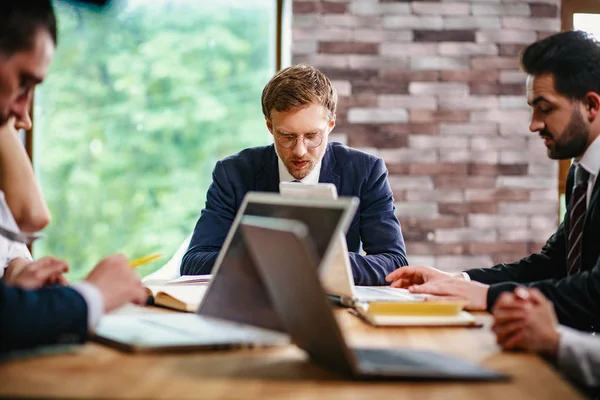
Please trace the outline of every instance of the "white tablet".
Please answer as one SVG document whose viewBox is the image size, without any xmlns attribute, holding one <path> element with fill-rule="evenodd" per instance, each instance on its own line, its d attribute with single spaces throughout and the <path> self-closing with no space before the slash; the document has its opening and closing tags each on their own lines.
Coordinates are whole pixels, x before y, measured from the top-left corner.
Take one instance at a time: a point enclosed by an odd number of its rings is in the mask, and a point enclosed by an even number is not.
<svg viewBox="0 0 600 400">
<path fill-rule="evenodd" d="M 307 184 L 295 182 L 280 182 L 279 187 L 280 193 L 283 197 L 312 199 L 333 200 L 337 199 L 338 195 L 336 185 L 329 183 Z"/>
</svg>

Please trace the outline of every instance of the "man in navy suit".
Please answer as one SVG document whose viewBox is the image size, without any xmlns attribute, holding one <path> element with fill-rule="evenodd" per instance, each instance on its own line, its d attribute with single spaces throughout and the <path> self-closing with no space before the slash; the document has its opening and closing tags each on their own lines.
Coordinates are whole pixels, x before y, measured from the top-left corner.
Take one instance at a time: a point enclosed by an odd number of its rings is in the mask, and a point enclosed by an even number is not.
<svg viewBox="0 0 600 400">
<path fill-rule="evenodd" d="M 68 269 L 67 262 L 48 257 L 36 261 L 13 259 L 0 283 L 0 359 L 3 353 L 47 344 L 81 342 L 86 339 L 88 330 L 97 323 L 101 315 L 131 301 L 140 303 L 145 300 L 145 294 L 139 278 L 128 265 L 126 257 L 120 255 L 113 255 L 101 261 L 85 280 L 72 286 L 61 286 L 56 284 L 64 282 L 62 275 Z M 51 61 L 56 43 L 56 22 L 50 0 L 20 0 L 0 3 L 0 128 L 14 120 L 29 121 L 27 112 L 34 87 L 43 80 Z M 0 196 L 0 225 L 5 227 L 17 226 L 3 197 Z M 13 130 L 0 129 L 0 134 L 15 134 Z M 0 258 L 6 258 L 7 254 L 0 254 Z"/>
<path fill-rule="evenodd" d="M 197 223 L 187 252 L 182 259 L 181 274 L 209 274 L 245 195 L 249 191 L 277 192 L 281 181 L 298 181 L 302 183 L 334 183 L 340 196 L 357 196 L 360 200 L 360 207 L 349 229 L 346 237 L 355 284 L 363 285 L 383 285 L 387 274 L 401 266 L 408 265 L 400 225 L 395 215 L 394 199 L 387 179 L 387 169 L 381 159 L 338 143 L 328 143 L 328 137 L 335 125 L 337 94 L 328 78 L 315 68 L 307 65 L 296 65 L 277 73 L 264 88 L 262 95 L 262 107 L 267 127 L 275 139 L 273 145 L 246 149 L 217 163 L 213 172 L 213 181 L 208 190 L 206 204 Z M 361 246 L 367 255 L 360 255 Z"/>
</svg>

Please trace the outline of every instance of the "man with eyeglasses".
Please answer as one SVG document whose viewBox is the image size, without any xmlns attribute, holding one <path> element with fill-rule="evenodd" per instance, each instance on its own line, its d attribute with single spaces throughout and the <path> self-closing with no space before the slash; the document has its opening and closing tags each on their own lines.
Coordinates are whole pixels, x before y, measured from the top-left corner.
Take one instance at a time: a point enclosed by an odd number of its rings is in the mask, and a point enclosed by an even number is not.
<svg viewBox="0 0 600 400">
<path fill-rule="evenodd" d="M 385 276 L 400 266 L 407 265 L 405 248 L 399 222 L 395 216 L 394 200 L 387 178 L 387 169 L 381 159 L 338 143 L 329 143 L 329 135 L 335 126 L 337 94 L 329 79 L 314 67 L 306 65 L 296 65 L 279 72 L 266 85 L 262 94 L 262 108 L 267 127 L 273 136 L 274 145 L 250 148 L 217 162 L 213 172 L 213 181 L 208 190 L 206 204 L 197 223 L 187 252 L 182 259 L 181 273 L 190 275 L 210 273 L 245 194 L 249 191 L 278 192 L 279 182 L 322 183 L 334 183 L 340 196 L 357 196 L 360 200 L 360 207 L 347 233 L 346 237 L 354 279 L 357 285 L 386 285 Z M 360 254 L 361 246 L 367 255 Z"/>
</svg>

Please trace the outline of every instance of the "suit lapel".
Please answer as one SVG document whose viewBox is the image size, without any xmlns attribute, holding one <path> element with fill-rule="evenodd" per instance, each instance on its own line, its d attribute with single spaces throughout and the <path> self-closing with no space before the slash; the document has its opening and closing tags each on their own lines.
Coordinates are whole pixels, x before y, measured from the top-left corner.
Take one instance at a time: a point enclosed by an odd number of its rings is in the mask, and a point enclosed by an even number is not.
<svg viewBox="0 0 600 400">
<path fill-rule="evenodd" d="M 266 149 L 265 155 L 263 158 L 263 165 L 256 177 L 256 191 L 273 192 L 279 192 L 279 181 L 278 160 L 273 144 Z"/>
<path fill-rule="evenodd" d="M 319 177 L 319 183 L 331 183 L 335 185 L 339 193 L 340 191 L 341 171 L 339 171 L 339 167 L 332 148 L 332 144 L 328 144 L 328 146 L 322 161 L 321 169 Z"/>
</svg>

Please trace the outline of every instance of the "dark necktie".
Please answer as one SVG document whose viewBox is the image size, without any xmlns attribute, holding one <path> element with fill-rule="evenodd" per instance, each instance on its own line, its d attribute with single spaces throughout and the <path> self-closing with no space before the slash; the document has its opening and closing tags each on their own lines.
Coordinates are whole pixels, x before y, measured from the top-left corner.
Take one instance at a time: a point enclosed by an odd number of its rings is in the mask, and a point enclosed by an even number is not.
<svg viewBox="0 0 600 400">
<path fill-rule="evenodd" d="M 293 180 L 292 183 L 303 183 L 299 180 Z"/>
<path fill-rule="evenodd" d="M 589 174 L 583 167 L 577 166 L 575 173 L 575 185 L 574 185 L 571 198 L 570 221 L 568 241 L 568 252 L 567 259 L 568 275 L 572 275 L 578 273 L 581 268 L 582 238 L 587 206 L 587 193 Z"/>
</svg>

